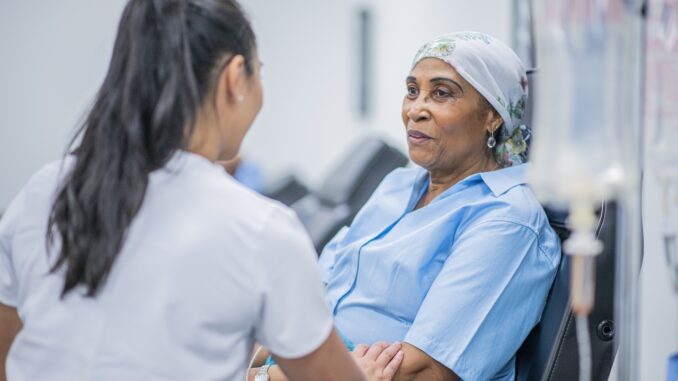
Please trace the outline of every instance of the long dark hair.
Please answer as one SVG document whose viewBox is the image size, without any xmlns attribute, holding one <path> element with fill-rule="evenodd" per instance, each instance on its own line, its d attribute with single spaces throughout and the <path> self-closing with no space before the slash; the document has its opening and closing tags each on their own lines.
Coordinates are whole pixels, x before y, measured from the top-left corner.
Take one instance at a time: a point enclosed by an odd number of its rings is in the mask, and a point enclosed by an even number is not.
<svg viewBox="0 0 678 381">
<path fill-rule="evenodd" d="M 56 237 L 60 245 L 57 259 L 52 268 L 53 273 L 65 265 L 65 280 L 62 296 L 80 284 L 86 287 L 88 296 L 94 296 L 107 277 L 123 245 L 128 227 L 142 205 L 150 172 L 162 167 L 177 150 L 185 147 L 191 134 L 196 114 L 213 87 L 225 60 L 235 55 L 244 55 L 247 74 L 252 75 L 255 38 L 249 23 L 236 0 L 130 0 L 124 10 L 118 29 L 109 69 L 92 107 L 70 146 L 81 136 L 81 142 L 74 151 L 75 163 L 56 196 L 49 218 L 47 232 L 47 249 L 55 247 Z"/>
</svg>

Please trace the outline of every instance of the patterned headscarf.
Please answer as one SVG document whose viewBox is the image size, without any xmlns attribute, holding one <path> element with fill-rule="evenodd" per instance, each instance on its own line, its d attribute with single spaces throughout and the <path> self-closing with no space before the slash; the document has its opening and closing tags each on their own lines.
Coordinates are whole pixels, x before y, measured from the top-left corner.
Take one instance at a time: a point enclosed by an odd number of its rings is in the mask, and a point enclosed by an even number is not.
<svg viewBox="0 0 678 381">
<path fill-rule="evenodd" d="M 425 58 L 438 58 L 448 63 L 486 99 L 499 114 L 504 123 L 495 134 L 498 143 L 494 149 L 495 158 L 502 167 L 520 164 L 526 161 L 531 130 L 522 123 L 528 94 L 528 84 L 525 70 L 520 59 L 510 48 L 500 41 L 486 34 L 475 32 L 458 32 L 438 37 L 423 46 L 415 56 L 412 67 Z"/>
</svg>

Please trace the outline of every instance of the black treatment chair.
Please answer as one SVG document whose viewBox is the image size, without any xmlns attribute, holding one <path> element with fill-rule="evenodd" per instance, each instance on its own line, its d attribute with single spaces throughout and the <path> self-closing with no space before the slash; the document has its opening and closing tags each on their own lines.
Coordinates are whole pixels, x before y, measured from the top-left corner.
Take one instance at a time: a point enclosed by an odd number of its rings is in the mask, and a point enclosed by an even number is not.
<svg viewBox="0 0 678 381">
<path fill-rule="evenodd" d="M 291 208 L 295 210 L 308 231 L 318 252 L 320 252 L 325 245 L 343 225 L 348 225 L 368 199 L 385 176 L 393 170 L 406 164 L 409 160 L 403 153 L 378 138 L 362 139 L 360 144 L 350 151 L 326 177 L 319 189 L 312 191 L 291 204 Z"/>
<path fill-rule="evenodd" d="M 548 297 L 541 321 L 532 331 L 518 352 L 516 366 L 516 381 L 576 381 L 579 377 L 579 365 L 574 316 L 569 306 L 570 266 L 570 257 L 563 255 L 559 269 Z M 599 218 L 595 234 L 604 244 L 604 250 L 596 259 L 596 285 L 594 309 L 589 317 L 589 330 L 591 338 L 592 368 L 592 380 L 599 381 L 608 379 L 616 352 L 615 336 L 614 309 L 613 305 L 615 278 L 617 207 L 612 203 L 603 204 L 598 214 Z M 551 225 L 563 242 L 570 233 L 566 225 L 566 213 L 553 211 L 546 208 Z"/>
<path fill-rule="evenodd" d="M 288 206 L 291 205 L 303 197 L 310 193 L 310 191 L 297 177 L 292 174 L 289 174 L 284 177 L 278 179 L 271 184 L 269 184 L 263 193 L 268 197 L 279 201 Z"/>
</svg>

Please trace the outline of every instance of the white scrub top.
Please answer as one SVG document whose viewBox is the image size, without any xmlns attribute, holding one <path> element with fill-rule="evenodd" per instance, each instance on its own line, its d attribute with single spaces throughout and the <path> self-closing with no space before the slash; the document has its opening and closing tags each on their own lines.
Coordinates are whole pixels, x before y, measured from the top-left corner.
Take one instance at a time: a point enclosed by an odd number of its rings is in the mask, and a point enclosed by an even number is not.
<svg viewBox="0 0 678 381">
<path fill-rule="evenodd" d="M 72 158 L 68 158 L 62 170 L 60 163 L 50 164 L 37 173 L 11 204 L 0 222 L 0 303 L 16 307 L 24 325 L 12 345 L 7 361 L 8 378 L 12 381 L 70 381 L 243 380 L 255 339 L 283 358 L 297 358 L 313 352 L 326 340 L 332 328 L 332 317 L 324 302 L 323 288 L 313 246 L 299 221 L 289 209 L 252 192 L 228 176 L 223 168 L 199 156 L 181 151 L 174 155 L 165 167 L 152 173 L 142 207 L 131 225 L 124 245 L 106 282 L 96 297 L 85 297 L 84 287 L 77 288 L 62 299 L 63 271 L 49 273 L 57 253 L 48 256 L 45 249 L 45 230 L 52 199 L 61 176 L 72 164 Z"/>
</svg>

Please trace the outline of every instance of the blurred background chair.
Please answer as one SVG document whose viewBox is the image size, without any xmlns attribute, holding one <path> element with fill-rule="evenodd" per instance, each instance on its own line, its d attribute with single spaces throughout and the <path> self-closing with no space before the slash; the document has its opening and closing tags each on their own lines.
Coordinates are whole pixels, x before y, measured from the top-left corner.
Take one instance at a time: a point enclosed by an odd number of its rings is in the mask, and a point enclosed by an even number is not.
<svg viewBox="0 0 678 381">
<path fill-rule="evenodd" d="M 349 151 L 328 174 L 317 190 L 310 190 L 293 176 L 288 176 L 270 189 L 266 195 L 289 205 L 297 214 L 309 232 L 318 253 L 342 226 L 349 224 L 386 175 L 395 169 L 408 163 L 408 158 L 400 151 L 378 138 L 361 139 L 361 143 Z"/>
</svg>

